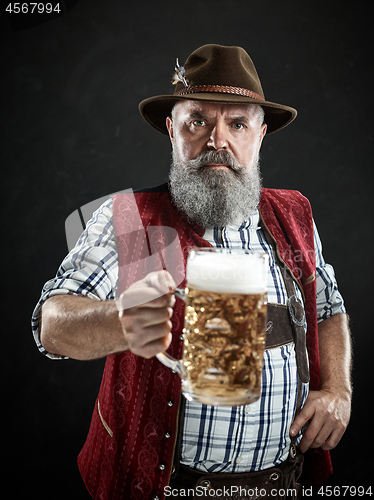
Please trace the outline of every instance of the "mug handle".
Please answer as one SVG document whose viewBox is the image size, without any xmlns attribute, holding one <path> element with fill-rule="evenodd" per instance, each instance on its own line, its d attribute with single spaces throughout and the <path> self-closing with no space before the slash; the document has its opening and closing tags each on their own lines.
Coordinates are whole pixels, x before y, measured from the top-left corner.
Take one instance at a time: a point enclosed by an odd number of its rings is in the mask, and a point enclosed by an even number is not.
<svg viewBox="0 0 374 500">
<path fill-rule="evenodd" d="M 167 353 L 165 352 L 161 352 L 156 355 L 157 359 L 163 364 L 178 374 L 182 379 L 185 375 L 185 370 L 181 362 L 177 360 Z M 175 296 L 179 298 L 185 302 L 186 300 L 186 295 L 184 289 L 176 287 L 173 293 Z"/>
<path fill-rule="evenodd" d="M 175 372 L 182 378 L 183 378 L 185 374 L 185 370 L 181 362 L 177 360 L 171 356 L 167 353 L 163 352 L 156 354 L 157 359 L 163 364 Z"/>
</svg>

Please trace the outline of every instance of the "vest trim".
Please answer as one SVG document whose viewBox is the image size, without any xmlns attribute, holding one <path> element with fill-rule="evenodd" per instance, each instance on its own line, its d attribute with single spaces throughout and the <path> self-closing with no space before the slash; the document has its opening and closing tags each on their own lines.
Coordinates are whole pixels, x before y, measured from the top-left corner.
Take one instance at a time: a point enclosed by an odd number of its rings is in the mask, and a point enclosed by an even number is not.
<svg viewBox="0 0 374 500">
<path fill-rule="evenodd" d="M 100 419 L 104 427 L 110 436 L 112 439 L 113 437 L 113 432 L 110 428 L 109 426 L 104 419 L 101 413 L 99 399 L 97 399 L 97 408 Z"/>
</svg>

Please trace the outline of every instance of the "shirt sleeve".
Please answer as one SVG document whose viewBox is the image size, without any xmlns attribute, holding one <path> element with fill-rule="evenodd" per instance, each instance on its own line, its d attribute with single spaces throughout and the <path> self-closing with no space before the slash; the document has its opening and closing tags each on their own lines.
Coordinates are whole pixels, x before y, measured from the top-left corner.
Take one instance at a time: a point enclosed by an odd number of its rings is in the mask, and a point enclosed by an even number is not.
<svg viewBox="0 0 374 500">
<path fill-rule="evenodd" d="M 76 245 L 65 258 L 59 268 L 55 277 L 47 282 L 44 286 L 39 300 L 32 315 L 32 329 L 35 341 L 40 352 L 52 359 L 66 359 L 68 358 L 47 352 L 43 347 L 40 341 L 40 317 L 42 305 L 49 297 L 61 294 L 69 294 L 86 296 L 98 300 L 114 299 L 118 280 L 118 254 L 116 240 L 113 227 L 113 202 L 112 197 L 102 205 L 93 215 L 79 239 Z"/>
<path fill-rule="evenodd" d="M 317 288 L 316 292 L 317 312 L 317 319 L 318 323 L 336 314 L 346 312 L 343 299 L 339 291 L 333 267 L 325 262 L 322 253 L 322 245 L 315 223 L 314 225 L 314 237 L 316 260 L 316 282 Z"/>
</svg>

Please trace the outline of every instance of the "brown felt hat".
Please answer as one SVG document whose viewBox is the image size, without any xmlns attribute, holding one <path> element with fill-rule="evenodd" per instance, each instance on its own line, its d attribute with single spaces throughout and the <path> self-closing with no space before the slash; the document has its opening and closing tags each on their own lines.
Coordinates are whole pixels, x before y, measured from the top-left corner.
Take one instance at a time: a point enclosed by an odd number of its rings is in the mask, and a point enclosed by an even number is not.
<svg viewBox="0 0 374 500">
<path fill-rule="evenodd" d="M 211 102 L 243 104 L 258 104 L 262 106 L 265 112 L 265 119 L 268 134 L 282 129 L 295 119 L 297 111 L 293 108 L 265 100 L 260 80 L 252 60 L 244 49 L 240 47 L 209 44 L 201 47 L 194 51 L 187 59 L 184 66 L 179 66 L 178 59 L 173 80 L 175 87 L 174 94 L 156 96 L 143 100 L 139 105 L 140 112 L 147 122 L 160 131 L 167 134 L 166 117 L 171 115 L 171 110 L 177 101 L 186 99 L 193 100 L 201 100 Z"/>
</svg>

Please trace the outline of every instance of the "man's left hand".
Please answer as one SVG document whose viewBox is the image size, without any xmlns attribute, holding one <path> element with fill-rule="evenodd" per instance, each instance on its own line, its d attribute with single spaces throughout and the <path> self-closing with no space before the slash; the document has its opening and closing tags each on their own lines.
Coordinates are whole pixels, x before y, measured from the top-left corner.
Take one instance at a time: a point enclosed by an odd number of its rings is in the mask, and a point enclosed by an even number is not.
<svg viewBox="0 0 374 500">
<path fill-rule="evenodd" d="M 309 422 L 299 446 L 300 450 L 304 453 L 310 448 L 316 448 L 320 447 L 324 450 L 330 450 L 336 447 L 343 435 L 349 422 L 351 409 L 351 399 L 350 395 L 341 395 L 336 392 L 325 390 L 310 391 L 305 403 L 303 407 L 291 426 L 290 433 L 292 437 L 296 435 L 304 425 Z"/>
</svg>

